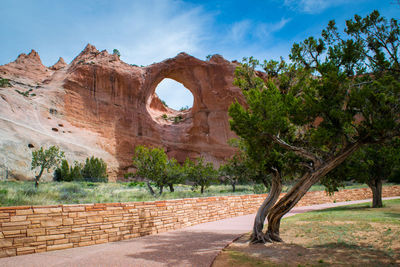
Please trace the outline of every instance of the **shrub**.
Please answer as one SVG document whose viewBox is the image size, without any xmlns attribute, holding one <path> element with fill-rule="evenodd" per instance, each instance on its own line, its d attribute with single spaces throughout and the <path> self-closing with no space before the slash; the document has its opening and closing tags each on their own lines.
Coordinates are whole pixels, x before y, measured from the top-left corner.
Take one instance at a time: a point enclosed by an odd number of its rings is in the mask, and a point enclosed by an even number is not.
<svg viewBox="0 0 400 267">
<path fill-rule="evenodd" d="M 182 116 L 179 115 L 179 116 L 174 117 L 174 123 L 180 123 L 178 122 L 182 121 L 183 117 L 182 119 Z"/>
<path fill-rule="evenodd" d="M 119 58 L 121 55 L 118 49 L 113 49 L 113 54 L 118 56 Z"/>
<path fill-rule="evenodd" d="M 179 111 L 185 111 L 189 109 L 189 106 L 186 105 L 186 106 L 180 108 Z"/>
<path fill-rule="evenodd" d="M 77 162 L 75 162 L 75 166 L 74 167 L 70 167 L 67 160 L 62 160 L 61 166 L 55 170 L 53 179 L 58 182 L 62 181 L 66 181 L 66 182 L 82 180 L 83 179 L 82 172 L 82 165 Z"/>
<path fill-rule="evenodd" d="M 11 85 L 8 79 L 4 79 L 0 77 L 0 87 L 4 88 L 5 87 L 11 87 Z"/>
<path fill-rule="evenodd" d="M 263 194 L 267 192 L 267 188 L 262 184 L 255 184 L 253 187 L 253 192 L 256 194 Z"/>
<path fill-rule="evenodd" d="M 107 165 L 102 159 L 92 156 L 91 158 L 87 158 L 84 166 L 82 169 L 82 176 L 85 181 L 96 182 L 107 182 L 108 180 L 107 169 Z"/>
</svg>

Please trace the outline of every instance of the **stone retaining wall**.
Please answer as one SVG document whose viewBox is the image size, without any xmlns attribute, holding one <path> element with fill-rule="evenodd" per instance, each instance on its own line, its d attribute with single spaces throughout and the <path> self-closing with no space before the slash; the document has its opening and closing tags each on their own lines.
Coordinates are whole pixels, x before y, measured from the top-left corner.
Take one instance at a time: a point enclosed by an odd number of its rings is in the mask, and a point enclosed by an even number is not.
<svg viewBox="0 0 400 267">
<path fill-rule="evenodd" d="M 4 257 L 78 247 L 110 242 L 163 232 L 202 223 L 238 216 L 255 213 L 261 203 L 267 195 L 226 196 L 146 202 L 88 204 L 41 206 L 0 207 L 0 257 Z M 324 191 L 308 192 L 298 204 L 300 206 L 372 198 L 369 188 L 362 189 L 344 190 L 337 192 L 331 197 L 326 195 Z M 383 197 L 400 196 L 400 186 L 389 186 L 383 188 Z"/>
</svg>

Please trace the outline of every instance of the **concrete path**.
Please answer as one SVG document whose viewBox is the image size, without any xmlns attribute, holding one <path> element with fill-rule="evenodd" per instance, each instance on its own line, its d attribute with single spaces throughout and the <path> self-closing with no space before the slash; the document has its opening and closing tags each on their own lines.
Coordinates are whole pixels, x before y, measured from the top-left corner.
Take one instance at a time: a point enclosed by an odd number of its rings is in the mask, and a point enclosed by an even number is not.
<svg viewBox="0 0 400 267">
<path fill-rule="evenodd" d="M 92 266 L 198 266 L 210 266 L 213 260 L 224 247 L 243 234 L 251 231 L 255 214 L 252 214 L 198 225 L 165 233 L 128 240 L 97 245 L 56 251 L 33 254 L 0 259 L 0 267 L 13 266 L 17 267 L 22 266 L 26 267 L 31 266 L 83 266 L 87 267 Z M 326 204 L 295 208 L 286 216 L 291 216 L 300 213 L 333 207 L 361 203 L 372 201 L 370 200 L 352 201 Z M 384 198 L 385 199 L 394 199 L 400 197 Z"/>
</svg>

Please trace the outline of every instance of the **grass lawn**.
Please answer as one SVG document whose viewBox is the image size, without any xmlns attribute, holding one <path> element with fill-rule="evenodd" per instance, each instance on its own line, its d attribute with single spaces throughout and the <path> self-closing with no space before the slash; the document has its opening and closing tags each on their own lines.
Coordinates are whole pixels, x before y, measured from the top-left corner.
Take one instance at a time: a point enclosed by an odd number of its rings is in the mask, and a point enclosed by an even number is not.
<svg viewBox="0 0 400 267">
<path fill-rule="evenodd" d="M 281 236 L 286 243 L 276 243 L 249 245 L 248 241 L 250 234 L 245 235 L 225 249 L 217 258 L 214 267 L 227 266 L 336 266 L 400 266 L 400 199 L 384 201 L 384 208 L 376 209 L 370 208 L 370 203 L 340 207 L 319 211 L 314 211 L 283 219 L 281 227 Z"/>
<path fill-rule="evenodd" d="M 213 185 L 205 190 L 204 194 L 201 194 L 199 190 L 192 191 L 190 185 L 175 185 L 175 192 L 169 192 L 169 188 L 164 188 L 164 192 L 161 196 L 156 198 L 149 194 L 147 187 L 144 183 L 127 182 L 109 183 L 75 182 L 44 182 L 40 183 L 38 190 L 34 189 L 34 181 L 15 182 L 9 181 L 0 181 L 0 206 L 37 205 L 77 204 L 82 203 L 99 203 L 145 201 L 186 198 L 214 196 L 235 195 L 239 195 L 259 193 L 264 193 L 266 188 L 262 185 L 240 185 L 236 186 L 236 192 L 233 194 L 231 185 Z M 323 186 L 319 185 L 314 185 L 310 191 L 315 191 L 324 190 Z M 366 185 L 356 184 L 348 188 L 357 188 L 366 187 Z M 285 185 L 282 192 L 286 192 L 290 186 Z"/>
</svg>

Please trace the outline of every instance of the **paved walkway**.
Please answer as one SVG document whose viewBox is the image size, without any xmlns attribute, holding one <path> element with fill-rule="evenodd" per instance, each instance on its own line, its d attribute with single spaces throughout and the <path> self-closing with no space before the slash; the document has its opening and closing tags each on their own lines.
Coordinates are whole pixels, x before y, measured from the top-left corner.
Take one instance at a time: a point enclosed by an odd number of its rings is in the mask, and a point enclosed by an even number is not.
<svg viewBox="0 0 400 267">
<path fill-rule="evenodd" d="M 224 247 L 243 234 L 251 231 L 254 218 L 254 214 L 201 224 L 165 233 L 128 240 L 97 245 L 56 251 L 33 254 L 0 259 L 0 266 L 22 266 L 26 267 L 31 266 L 86 266 L 152 266 L 210 266 L 213 260 Z M 372 200 L 361 200 L 326 204 L 295 208 L 286 216 L 289 216 L 309 211 L 359 203 L 369 202 Z M 392 199 L 400 197 L 384 198 L 385 199 Z"/>
</svg>

